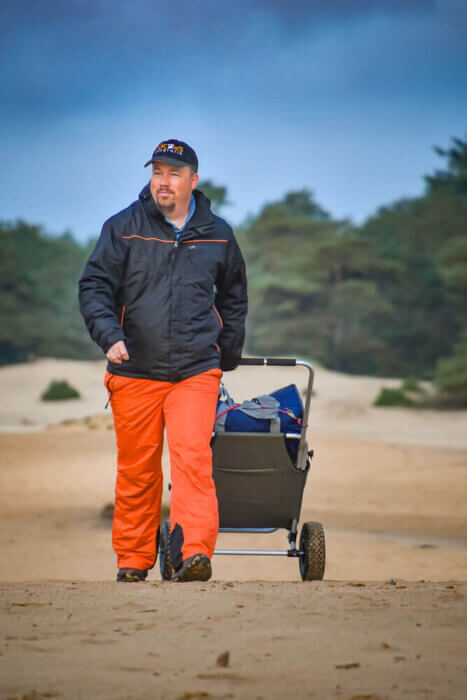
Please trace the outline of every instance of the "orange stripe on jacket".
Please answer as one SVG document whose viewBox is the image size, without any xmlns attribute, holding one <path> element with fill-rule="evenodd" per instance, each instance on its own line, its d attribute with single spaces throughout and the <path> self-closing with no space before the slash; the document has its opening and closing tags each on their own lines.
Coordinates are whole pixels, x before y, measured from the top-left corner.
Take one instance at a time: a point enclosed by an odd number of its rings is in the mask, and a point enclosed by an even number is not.
<svg viewBox="0 0 467 700">
<path fill-rule="evenodd" d="M 226 242 L 227 244 L 228 240 L 226 239 L 210 239 L 206 240 L 202 239 L 188 239 L 181 242 L 182 243 L 191 243 L 198 242 L 202 243 L 219 242 Z"/>
<path fill-rule="evenodd" d="M 135 235 L 126 236 L 122 236 L 123 239 L 139 238 L 139 239 L 147 241 L 151 241 L 153 240 L 165 243 L 169 243 L 173 244 L 175 242 L 171 240 L 160 239 L 155 237 L 146 237 L 140 236 L 135 234 Z M 221 242 L 228 242 L 228 239 L 211 239 L 207 240 L 199 239 L 189 239 L 181 242 L 182 243 L 191 243 L 196 242 L 200 243 Z"/>
<path fill-rule="evenodd" d="M 134 238 L 138 238 L 142 240 L 151 241 L 149 240 L 154 240 L 165 243 L 169 243 L 173 244 L 175 242 L 169 240 L 161 239 L 153 237 L 145 237 L 137 235 L 131 235 L 129 236 L 122 236 L 122 238 L 127 239 Z"/>
<path fill-rule="evenodd" d="M 213 309 L 217 315 L 219 319 L 221 326 L 222 328 L 223 326 L 223 322 L 221 317 L 215 306 L 212 306 Z"/>
</svg>

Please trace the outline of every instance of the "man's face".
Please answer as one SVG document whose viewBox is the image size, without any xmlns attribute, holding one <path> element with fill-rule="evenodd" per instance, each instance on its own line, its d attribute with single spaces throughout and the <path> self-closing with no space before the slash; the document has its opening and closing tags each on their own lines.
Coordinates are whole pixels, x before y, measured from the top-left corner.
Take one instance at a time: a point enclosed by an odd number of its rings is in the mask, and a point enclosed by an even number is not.
<svg viewBox="0 0 467 700">
<path fill-rule="evenodd" d="M 150 189 L 153 197 L 159 207 L 165 215 L 181 211 L 188 208 L 192 192 L 195 188 L 199 180 L 197 173 L 192 174 L 189 166 L 185 166 L 177 167 L 161 161 L 155 161 L 152 167 L 152 174 L 150 182 Z"/>
</svg>

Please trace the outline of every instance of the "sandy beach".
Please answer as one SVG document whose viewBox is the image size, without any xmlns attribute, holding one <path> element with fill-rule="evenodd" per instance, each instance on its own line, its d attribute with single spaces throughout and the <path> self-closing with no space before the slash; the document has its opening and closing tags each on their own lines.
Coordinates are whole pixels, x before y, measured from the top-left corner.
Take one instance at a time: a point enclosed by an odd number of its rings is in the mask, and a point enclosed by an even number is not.
<svg viewBox="0 0 467 700">
<path fill-rule="evenodd" d="M 156 566 L 147 583 L 127 586 L 114 583 L 115 560 L 111 545 L 111 521 L 101 513 L 112 502 L 115 477 L 115 441 L 110 410 L 105 411 L 104 363 L 49 360 L 0 369 L 0 517 L 2 646 L 0 650 L 0 697 L 227 698 L 337 697 L 348 698 L 464 698 L 466 686 L 465 645 L 467 555 L 467 412 L 375 408 L 371 405 L 381 386 L 398 386 L 398 380 L 347 376 L 317 368 L 308 440 L 315 453 L 304 496 L 301 522 L 318 519 L 325 527 L 327 552 L 325 581 L 302 584 L 296 560 L 276 557 L 214 557 L 212 582 L 189 586 L 162 583 Z M 231 395 L 242 400 L 293 382 L 303 389 L 307 378 L 305 368 L 244 368 L 223 376 Z M 220 535 L 218 547 L 286 548 L 285 532 L 268 535 Z M 78 401 L 41 403 L 40 395 L 51 379 L 66 379 L 82 393 Z M 168 505 L 169 459 L 164 450 L 165 501 Z M 231 651 L 228 667 L 218 667 L 215 661 L 223 651 Z"/>
<path fill-rule="evenodd" d="M 272 699 L 293 698 L 333 698 L 349 700 L 408 698 L 465 698 L 465 637 L 467 584 L 463 583 L 397 583 L 340 582 L 302 583 L 260 581 L 194 584 L 189 588 L 172 584 L 151 583 L 123 586 L 107 582 L 88 583 L 73 580 L 60 584 L 52 582 L 2 585 L 1 617 L 4 640 L 0 660 L 2 697 L 127 698 L 167 698 L 171 699 L 206 698 Z M 228 666 L 219 666 L 216 661 L 228 651 Z"/>
</svg>

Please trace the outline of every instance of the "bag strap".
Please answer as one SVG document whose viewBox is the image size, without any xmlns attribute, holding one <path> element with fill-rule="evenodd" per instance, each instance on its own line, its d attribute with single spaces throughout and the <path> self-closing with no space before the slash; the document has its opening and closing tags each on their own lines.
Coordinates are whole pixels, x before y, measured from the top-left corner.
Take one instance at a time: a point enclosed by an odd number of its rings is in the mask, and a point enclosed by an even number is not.
<svg viewBox="0 0 467 700">
<path fill-rule="evenodd" d="M 224 401 L 224 397 L 227 404 L 227 405 L 231 406 L 235 403 L 233 399 L 231 397 L 221 379 L 219 390 L 218 400 Z"/>
<path fill-rule="evenodd" d="M 214 425 L 215 430 L 220 433 L 225 431 L 225 423 L 227 416 L 228 412 L 239 407 L 241 404 L 235 404 L 217 414 Z"/>
</svg>

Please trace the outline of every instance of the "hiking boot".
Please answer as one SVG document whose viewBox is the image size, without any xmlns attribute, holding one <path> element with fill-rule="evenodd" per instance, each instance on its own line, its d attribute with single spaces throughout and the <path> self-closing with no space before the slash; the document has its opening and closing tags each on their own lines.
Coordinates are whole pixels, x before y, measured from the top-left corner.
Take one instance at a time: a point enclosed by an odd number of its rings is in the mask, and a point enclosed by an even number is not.
<svg viewBox="0 0 467 700">
<path fill-rule="evenodd" d="M 131 568 L 121 568 L 118 572 L 116 581 L 121 582 L 142 582 L 146 579 L 148 571 Z"/>
<path fill-rule="evenodd" d="M 212 576 L 212 571 L 210 559 L 205 554 L 196 554 L 184 561 L 182 567 L 173 574 L 171 580 L 174 581 L 186 582 L 191 581 L 206 581 Z"/>
</svg>

